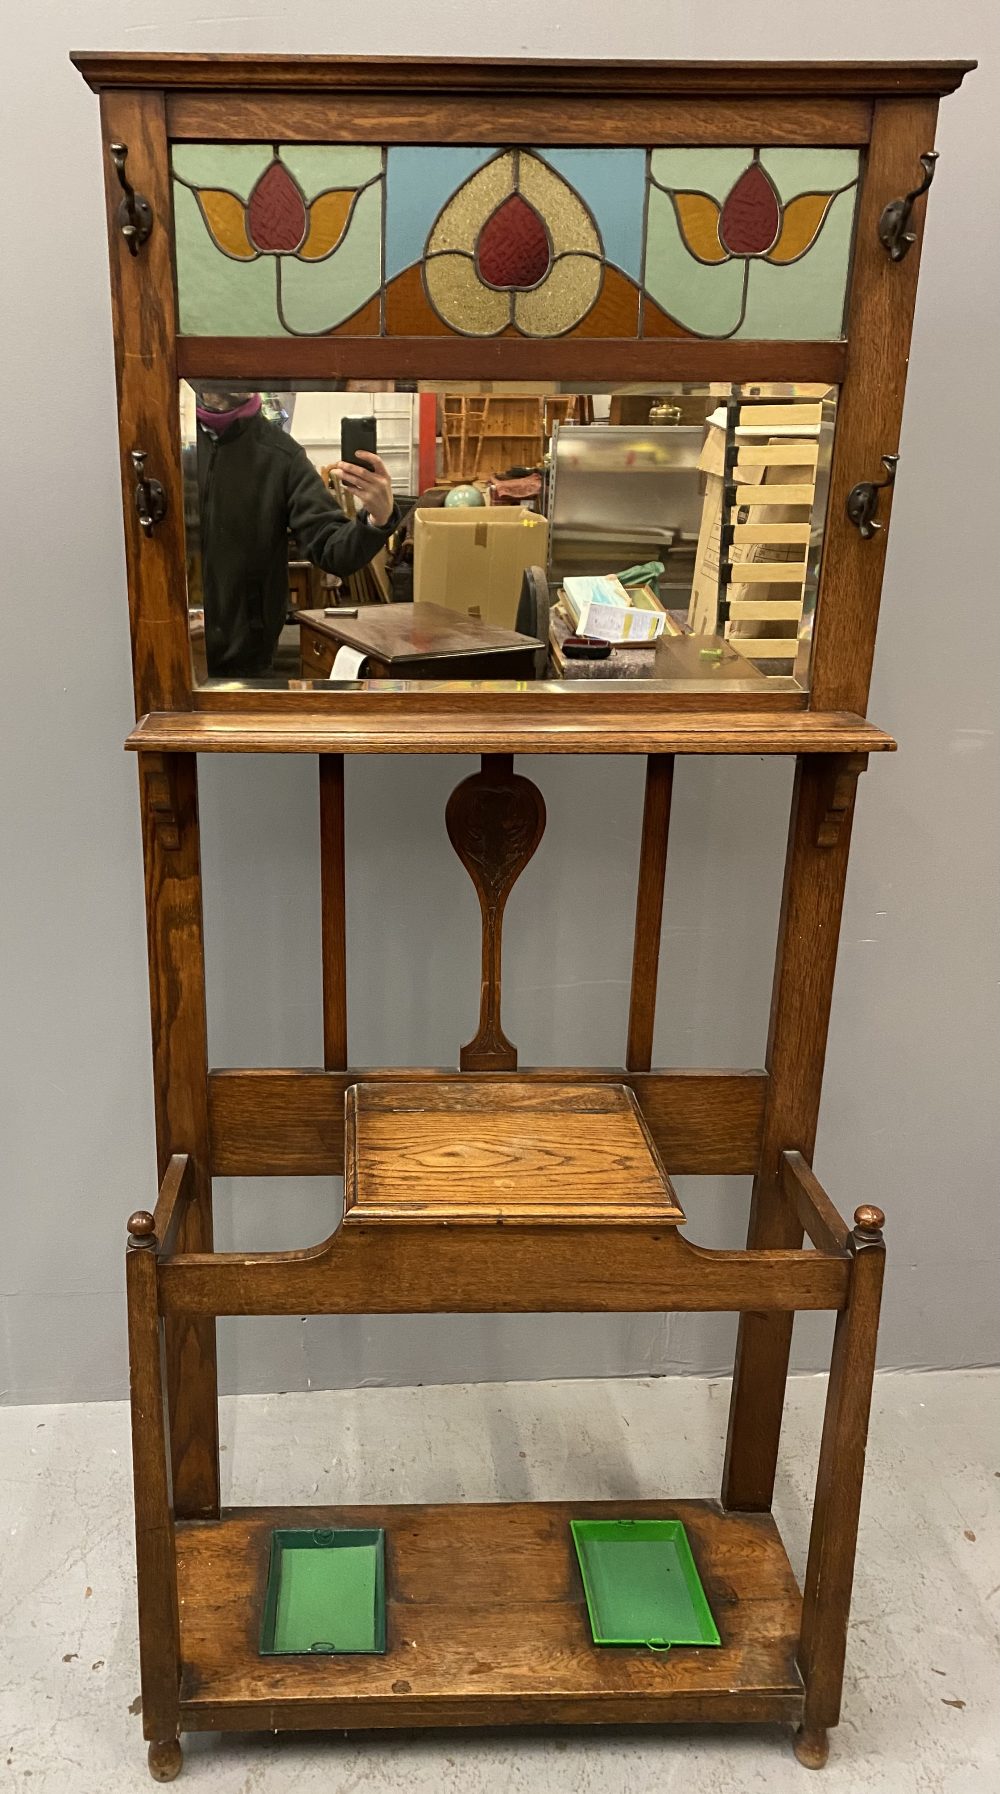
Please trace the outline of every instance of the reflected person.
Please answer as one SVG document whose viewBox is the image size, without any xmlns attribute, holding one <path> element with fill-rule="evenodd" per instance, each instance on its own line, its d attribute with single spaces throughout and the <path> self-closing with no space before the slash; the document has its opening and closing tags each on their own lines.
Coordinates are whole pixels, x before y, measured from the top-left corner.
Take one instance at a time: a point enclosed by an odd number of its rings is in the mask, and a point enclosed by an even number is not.
<svg viewBox="0 0 1000 1794">
<path fill-rule="evenodd" d="M 360 570 L 383 548 L 399 522 L 388 471 L 378 455 L 360 450 L 365 466 L 339 461 L 335 467 L 344 487 L 352 492 L 360 509 L 356 518 L 348 520 L 303 449 L 280 426 L 264 417 L 260 395 L 207 386 L 197 389 L 197 470 L 207 671 L 210 677 L 238 679 L 268 677 L 289 604 L 288 536 L 291 532 L 302 556 L 326 572 L 343 577 Z"/>
</svg>

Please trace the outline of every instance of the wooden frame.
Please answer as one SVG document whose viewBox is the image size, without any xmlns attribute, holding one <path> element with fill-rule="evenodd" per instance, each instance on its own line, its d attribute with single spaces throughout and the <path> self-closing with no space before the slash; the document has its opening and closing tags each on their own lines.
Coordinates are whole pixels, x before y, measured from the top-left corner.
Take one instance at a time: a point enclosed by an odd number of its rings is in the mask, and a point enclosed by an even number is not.
<svg viewBox="0 0 1000 1794">
<path fill-rule="evenodd" d="M 121 327 L 116 338 L 136 679 L 136 711 L 244 707 L 245 693 L 192 692 L 186 625 L 176 393 L 178 378 L 212 375 L 272 380 L 394 373 L 397 377 L 673 379 L 822 380 L 840 385 L 842 408 L 829 500 L 830 529 L 817 617 L 812 692 L 769 690 L 757 697 L 664 687 L 645 700 L 656 710 L 750 703 L 778 710 L 788 702 L 864 714 L 886 534 L 862 544 L 843 517 L 847 493 L 861 477 L 872 477 L 897 440 L 919 250 L 890 265 L 874 230 L 883 207 L 912 185 L 918 154 L 932 143 L 937 96 L 954 90 L 971 64 L 628 64 L 490 62 L 404 59 L 389 74 L 380 59 L 77 55 L 72 59 L 101 99 L 104 141 L 128 142 L 130 175 L 166 227 L 172 215 L 167 151 L 170 138 L 274 139 L 357 140 L 359 133 L 389 141 L 449 142 L 459 129 L 464 141 L 613 142 L 693 142 L 856 143 L 865 154 L 847 341 L 828 343 L 715 341 L 611 342 L 432 339 L 223 339 L 178 337 L 166 228 L 156 228 L 139 257 L 130 257 L 115 223 L 121 189 L 106 165 L 113 287 Z M 167 524 L 142 543 L 130 498 L 129 452 L 142 445 L 167 494 Z M 296 716 L 318 702 L 309 692 L 275 690 L 254 692 L 253 706 Z M 828 668 L 853 662 L 861 670 L 849 700 L 834 697 Z M 528 724 L 545 693 L 530 687 L 510 696 L 511 715 Z M 572 699 L 583 721 L 605 698 L 589 681 Z M 346 707 L 348 695 L 324 691 L 319 699 L 331 718 Z M 627 733 L 629 697 L 612 692 Z M 152 636 L 160 642 L 158 668 L 148 664 Z M 136 303 L 141 288 L 154 303 Z"/>
<path fill-rule="evenodd" d="M 884 1254 L 879 1210 L 859 1209 L 848 1228 L 811 1172 L 856 785 L 870 755 L 895 745 L 865 719 L 887 532 L 863 541 L 846 516 L 846 495 L 897 447 L 925 202 L 916 203 L 911 252 L 893 262 L 878 237 L 883 208 L 916 185 L 919 155 L 932 147 L 936 105 L 973 64 L 602 64 L 93 54 L 73 58 L 101 99 L 103 140 L 129 143 L 129 176 L 154 205 L 154 232 L 132 257 L 118 227 L 119 187 L 106 165 L 128 575 L 145 863 L 160 1192 L 155 1211 L 131 1217 L 127 1268 L 144 1726 L 154 1777 L 169 1781 L 181 1768 L 180 1729 L 661 1720 L 797 1721 L 799 1759 L 818 1767 L 839 1707 Z M 566 698 L 553 688 L 417 686 L 398 692 L 191 691 L 185 610 L 176 394 L 178 373 L 310 378 L 389 365 L 398 373 L 568 377 L 584 368 L 604 378 L 824 379 L 841 386 L 810 695 L 782 681 L 762 699 L 735 689 L 652 690 L 636 698 L 593 685 Z M 289 1522 L 287 1509 L 219 1516 L 214 1328 L 216 1314 L 588 1310 L 728 1310 L 741 1316 L 721 1503 L 643 1503 L 685 1519 L 711 1596 L 734 1603 L 716 1667 L 690 1657 L 623 1676 L 579 1640 L 572 1593 L 537 1609 L 532 1579 L 568 1575 L 544 1550 L 568 1509 L 374 1510 L 362 1524 L 406 1524 L 422 1540 L 424 1637 L 416 1681 L 398 1674 L 323 1665 L 262 1669 L 247 1634 L 271 1526 Z M 170 247 L 169 140 L 297 141 L 638 142 L 650 142 L 858 145 L 865 160 L 843 343 L 247 340 L 178 338 Z M 747 1250 L 710 1253 L 646 1219 L 611 1228 L 583 1219 L 559 1228 L 483 1225 L 365 1228 L 357 1216 L 308 1253 L 215 1254 L 210 1194 L 214 1175 L 337 1175 L 345 1168 L 344 1093 L 354 1083 L 508 1075 L 518 1057 L 500 1022 L 502 902 L 544 827 L 544 811 L 510 758 L 528 753 L 637 753 L 648 756 L 630 996 L 620 1068 L 520 1070 L 529 1081 L 628 1085 L 667 1171 L 754 1176 Z M 458 1071 L 350 1069 L 346 995 L 346 755 L 477 752 L 484 764 L 449 807 L 449 833 L 481 900 L 483 939 L 481 1030 Z M 196 754 L 288 751 L 318 756 L 321 863 L 323 1068 L 212 1069 L 208 1066 Z M 768 1042 L 763 1070 L 667 1070 L 654 1067 L 655 1000 L 675 755 L 784 753 L 796 760 Z M 800 1599 L 770 1512 L 794 1312 L 817 1307 L 837 1315 L 806 1582 Z M 502 1631 L 484 1567 L 504 1556 L 501 1525 L 521 1542 L 527 1574 L 507 1566 L 530 1624 L 565 1668 L 537 1675 L 503 1647 L 489 1676 L 447 1669 L 432 1626 L 448 1596 L 440 1540 L 452 1528 L 487 1594 L 458 1632 L 471 1653 Z M 129 454 L 139 446 L 167 490 L 167 518 L 150 539 L 140 533 Z M 351 1510 L 303 1510 L 308 1524 L 350 1523 Z"/>
</svg>

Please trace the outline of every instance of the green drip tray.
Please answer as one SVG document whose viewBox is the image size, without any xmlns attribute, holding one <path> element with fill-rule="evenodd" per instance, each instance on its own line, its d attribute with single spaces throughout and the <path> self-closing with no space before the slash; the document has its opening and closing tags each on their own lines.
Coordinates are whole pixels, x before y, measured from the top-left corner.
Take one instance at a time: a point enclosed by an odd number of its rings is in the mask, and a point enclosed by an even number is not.
<svg viewBox="0 0 1000 1794">
<path fill-rule="evenodd" d="M 675 1520 L 610 1520 L 572 1520 L 570 1524 L 586 1596 L 593 1642 L 598 1645 L 647 1645 L 656 1649 L 676 1645 L 718 1645 L 722 1644 L 693 1559 L 683 1523 Z"/>
<path fill-rule="evenodd" d="M 260 1655 L 383 1654 L 386 1648 L 384 1529 L 280 1529 L 273 1530 L 260 1645 Z"/>
</svg>

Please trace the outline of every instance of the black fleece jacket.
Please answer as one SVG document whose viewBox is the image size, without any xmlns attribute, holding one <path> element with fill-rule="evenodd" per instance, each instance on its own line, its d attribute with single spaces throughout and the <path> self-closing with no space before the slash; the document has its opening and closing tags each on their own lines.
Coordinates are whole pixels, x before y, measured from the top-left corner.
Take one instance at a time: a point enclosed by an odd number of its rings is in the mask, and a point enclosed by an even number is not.
<svg viewBox="0 0 1000 1794">
<path fill-rule="evenodd" d="M 288 606 L 287 537 L 291 531 L 303 556 L 324 570 L 344 577 L 367 565 L 399 524 L 396 511 L 385 528 L 346 518 L 300 445 L 260 414 L 238 420 L 219 436 L 199 425 L 197 433 L 197 466 L 207 667 L 212 678 L 260 678 L 268 675 Z"/>
</svg>

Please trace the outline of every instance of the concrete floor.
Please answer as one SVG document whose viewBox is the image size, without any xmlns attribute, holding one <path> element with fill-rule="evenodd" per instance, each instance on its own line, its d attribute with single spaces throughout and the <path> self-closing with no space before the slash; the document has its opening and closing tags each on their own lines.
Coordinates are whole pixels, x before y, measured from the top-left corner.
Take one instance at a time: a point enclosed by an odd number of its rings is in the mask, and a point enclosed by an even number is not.
<svg viewBox="0 0 1000 1794">
<path fill-rule="evenodd" d="M 1000 1372 L 881 1375 L 877 1384 L 842 1721 L 822 1780 L 811 1782 L 779 1728 L 365 1738 L 187 1738 L 182 1785 L 223 1794 L 393 1794 L 777 1794 L 814 1787 L 841 1794 L 1000 1794 L 1000 1523 Z M 717 1489 L 729 1387 L 724 1382 L 684 1379 L 440 1387 L 241 1397 L 221 1404 L 226 1500 L 245 1502 L 337 1499 L 348 1501 L 634 1497 L 652 1493 L 705 1494 Z M 140 1731 L 131 1551 L 128 1422 L 123 1403 L 0 1410 L 0 1527 L 7 1542 L 0 1593 L 0 1786 L 11 1794 L 144 1794 L 151 1788 Z M 790 1387 L 777 1511 L 793 1564 L 802 1576 L 823 1380 L 800 1377 Z"/>
</svg>

